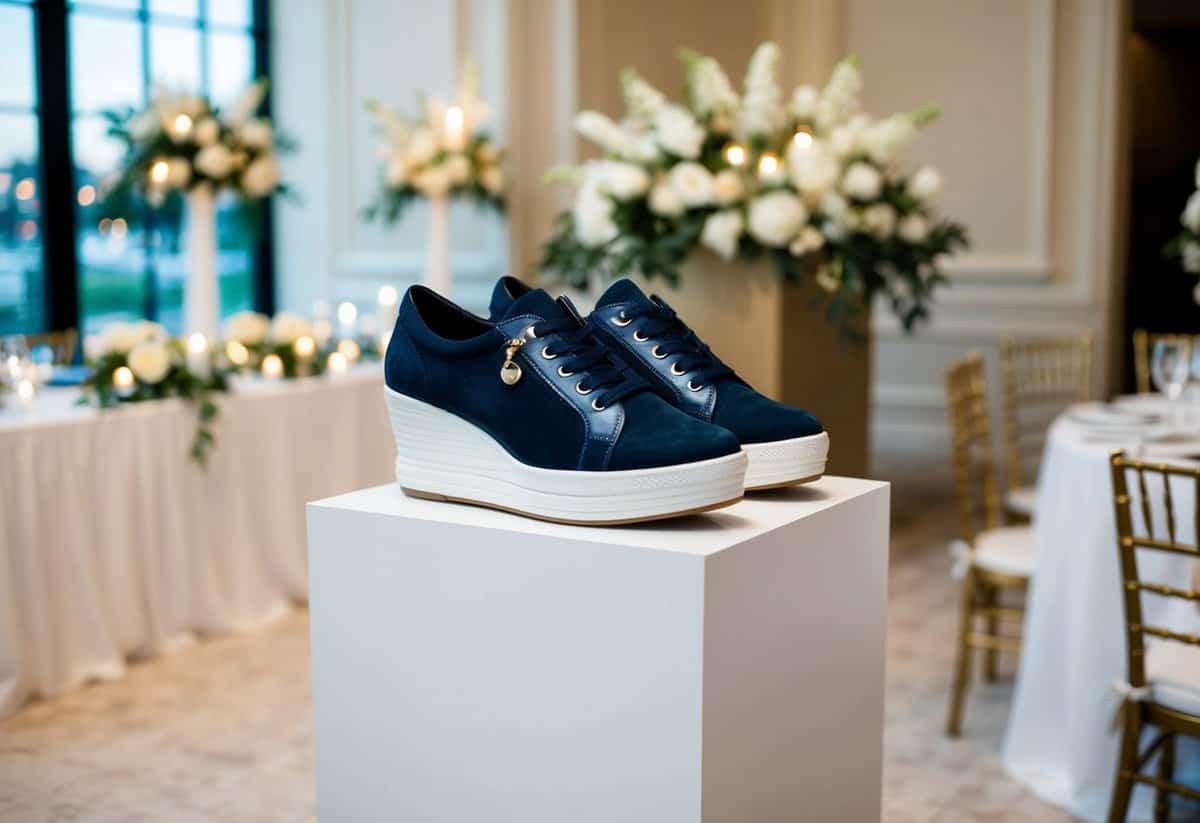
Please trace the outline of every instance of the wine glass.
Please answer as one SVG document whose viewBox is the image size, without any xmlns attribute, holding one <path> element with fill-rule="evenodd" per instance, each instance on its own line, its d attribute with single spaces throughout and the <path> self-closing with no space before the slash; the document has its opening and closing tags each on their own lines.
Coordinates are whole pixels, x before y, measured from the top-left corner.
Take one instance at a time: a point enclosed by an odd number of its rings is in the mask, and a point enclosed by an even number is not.
<svg viewBox="0 0 1200 823">
<path fill-rule="evenodd" d="M 1191 369 L 1189 340 L 1178 337 L 1165 337 L 1156 342 L 1153 351 L 1151 367 L 1151 377 L 1156 388 L 1162 393 L 1169 403 L 1169 424 L 1174 424 L 1175 405 L 1187 382 Z"/>
<path fill-rule="evenodd" d="M 23 335 L 10 335 L 0 339 L 0 378 L 12 386 L 16 385 L 26 371 L 29 359 L 29 350 L 27 342 Z"/>
</svg>

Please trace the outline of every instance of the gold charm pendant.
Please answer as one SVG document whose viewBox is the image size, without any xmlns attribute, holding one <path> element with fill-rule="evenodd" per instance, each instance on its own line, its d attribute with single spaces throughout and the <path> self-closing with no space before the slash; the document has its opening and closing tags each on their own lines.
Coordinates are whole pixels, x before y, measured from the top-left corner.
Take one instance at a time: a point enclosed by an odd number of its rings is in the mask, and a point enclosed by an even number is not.
<svg viewBox="0 0 1200 823">
<path fill-rule="evenodd" d="M 522 376 L 522 369 L 514 360 L 516 354 L 526 342 L 524 337 L 510 339 L 507 344 L 505 359 L 500 371 L 501 381 L 510 387 L 519 382 Z"/>
</svg>

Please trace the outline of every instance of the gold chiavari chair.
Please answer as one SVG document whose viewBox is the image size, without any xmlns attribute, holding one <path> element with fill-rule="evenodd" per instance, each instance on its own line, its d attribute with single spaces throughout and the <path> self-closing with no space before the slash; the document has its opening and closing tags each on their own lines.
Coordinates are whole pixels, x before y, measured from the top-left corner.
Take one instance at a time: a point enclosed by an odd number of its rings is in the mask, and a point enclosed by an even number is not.
<svg viewBox="0 0 1200 823">
<path fill-rule="evenodd" d="M 1024 608 L 1003 605 L 1001 592 L 1019 590 L 1023 593 L 1032 573 L 1032 532 L 1028 526 L 1003 526 L 994 465 L 992 441 L 987 411 L 987 394 L 983 359 L 976 353 L 951 365 L 946 374 L 946 388 L 952 436 L 952 457 L 960 517 L 960 534 L 965 548 L 959 563 L 965 566 L 957 654 L 946 730 L 951 737 L 959 736 L 974 651 L 984 651 L 984 678 L 995 679 L 998 653 L 1020 651 L 1020 635 L 1001 632 L 1001 623 L 1021 623 Z"/>
<path fill-rule="evenodd" d="M 1186 334 L 1162 333 L 1151 333 L 1141 329 L 1133 331 L 1132 338 L 1136 389 L 1138 393 L 1150 393 L 1153 389 L 1151 372 L 1152 354 L 1154 345 L 1161 340 L 1166 340 L 1176 338 L 1187 340 L 1192 348 L 1200 344 L 1200 337 Z"/>
<path fill-rule="evenodd" d="M 1072 402 L 1087 402 L 1090 396 L 1092 349 L 1092 334 L 1088 333 L 1056 338 L 1002 341 L 1000 349 L 1006 461 L 1006 491 L 1003 501 L 1005 510 L 1014 520 L 1023 521 L 1032 518 L 1035 500 L 1035 487 L 1025 482 L 1028 466 L 1040 457 L 1046 431 L 1053 418 Z"/>
<path fill-rule="evenodd" d="M 30 350 L 42 345 L 49 346 L 53 352 L 55 364 L 68 364 L 72 362 L 78 341 L 78 333 L 74 327 L 63 330 L 30 335 L 26 335 L 26 341 Z"/>
<path fill-rule="evenodd" d="M 1139 578 L 1138 550 L 1174 553 L 1200 559 L 1196 541 L 1186 542 L 1177 537 L 1175 503 L 1180 484 L 1172 491 L 1172 478 L 1182 479 L 1182 486 L 1192 485 L 1188 499 L 1200 516 L 1200 469 L 1134 460 L 1115 449 L 1110 459 L 1119 550 L 1127 651 L 1127 685 L 1122 706 L 1122 743 L 1109 815 L 1110 823 L 1125 821 L 1134 784 L 1141 783 L 1156 787 L 1155 821 L 1169 820 L 1169 795 L 1178 794 L 1200 801 L 1200 791 L 1173 781 L 1176 735 L 1200 738 L 1200 637 L 1145 623 L 1142 594 L 1200 602 L 1200 591 L 1173 587 Z M 1128 473 L 1136 475 L 1136 495 L 1145 534 L 1135 535 L 1133 521 L 1134 496 L 1129 489 Z M 1161 491 L 1162 528 L 1156 530 L 1150 490 Z M 1139 754 L 1139 740 L 1145 727 L 1155 727 L 1160 734 Z M 1156 775 L 1143 773 L 1151 758 L 1161 751 Z M 1146 637 L 1159 639 L 1147 649 Z"/>
</svg>

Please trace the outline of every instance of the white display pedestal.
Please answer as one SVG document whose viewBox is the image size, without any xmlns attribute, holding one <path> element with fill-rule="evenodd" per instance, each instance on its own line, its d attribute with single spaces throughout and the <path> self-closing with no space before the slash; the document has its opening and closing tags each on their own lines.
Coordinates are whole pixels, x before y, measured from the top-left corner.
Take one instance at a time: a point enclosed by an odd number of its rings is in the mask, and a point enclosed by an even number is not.
<svg viewBox="0 0 1200 823">
<path fill-rule="evenodd" d="M 829 477 L 807 487 L 755 495 L 730 508 L 702 516 L 619 528 L 564 527 L 479 508 L 407 498 L 392 484 L 308 504 L 311 629 L 318 808 L 320 820 L 485 823 L 654 823 L 838 821 L 873 823 L 880 818 L 889 490 L 885 483 Z"/>
</svg>

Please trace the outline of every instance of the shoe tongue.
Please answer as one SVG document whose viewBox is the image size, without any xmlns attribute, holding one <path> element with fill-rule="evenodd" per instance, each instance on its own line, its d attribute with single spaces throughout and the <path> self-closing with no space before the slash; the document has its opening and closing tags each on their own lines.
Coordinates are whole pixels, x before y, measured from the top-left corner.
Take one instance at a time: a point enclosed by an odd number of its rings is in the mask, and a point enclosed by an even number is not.
<svg viewBox="0 0 1200 823">
<path fill-rule="evenodd" d="M 596 307 L 604 307 L 621 303 L 628 303 L 636 305 L 649 304 L 650 300 L 631 279 L 621 279 L 610 285 L 596 303 Z"/>
<path fill-rule="evenodd" d="M 539 317 L 544 320 L 554 320 L 569 316 L 559 304 L 545 291 L 541 289 L 534 289 L 516 299 L 503 314 L 503 320 L 522 315 L 531 315 Z"/>
</svg>

